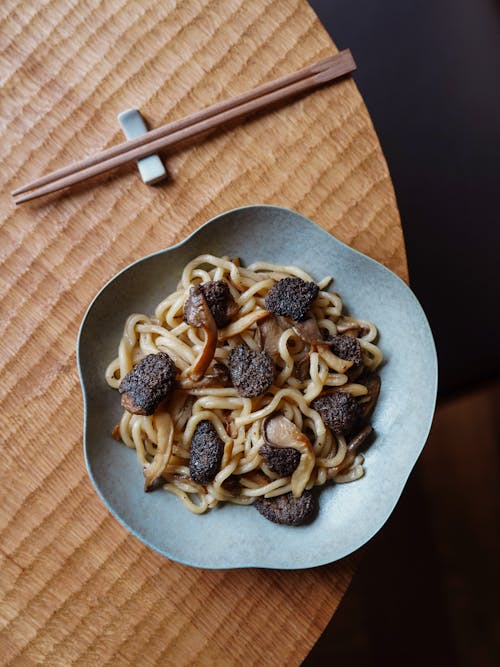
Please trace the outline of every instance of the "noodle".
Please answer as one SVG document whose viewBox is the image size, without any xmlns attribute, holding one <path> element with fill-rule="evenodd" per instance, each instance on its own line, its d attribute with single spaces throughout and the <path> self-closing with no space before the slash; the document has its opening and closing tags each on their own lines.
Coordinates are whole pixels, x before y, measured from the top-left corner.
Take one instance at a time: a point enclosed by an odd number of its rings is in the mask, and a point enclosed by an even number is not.
<svg viewBox="0 0 500 667">
<path fill-rule="evenodd" d="M 341 330 L 359 339 L 363 369 L 350 380 L 349 373 L 353 363 L 337 356 L 326 343 L 305 344 L 294 328 L 283 326 L 277 345 L 275 380 L 265 394 L 252 398 L 244 398 L 231 386 L 203 386 L 193 382 L 190 372 L 203 352 L 207 333 L 184 322 L 184 305 L 193 286 L 213 280 L 225 280 L 238 309 L 231 322 L 218 332 L 213 363 L 226 364 L 231 350 L 242 344 L 255 351 L 262 349 L 258 323 L 268 315 L 264 301 L 267 294 L 277 281 L 290 276 L 313 282 L 309 275 L 298 267 L 256 262 L 244 269 L 237 260 L 205 254 L 190 261 L 185 267 L 178 288 L 157 306 L 153 316 L 134 314 L 127 317 L 117 356 L 106 369 L 106 381 L 114 390 L 139 361 L 152 353 L 167 352 L 178 369 L 177 383 L 169 398 L 150 417 L 124 412 L 115 433 L 126 446 L 135 449 L 147 483 L 160 485 L 165 490 L 176 495 L 191 512 L 201 514 L 223 502 L 250 504 L 258 497 L 272 498 L 286 493 L 322 485 L 332 479 L 338 482 L 349 482 L 364 476 L 363 455 L 350 451 L 345 436 L 334 434 L 311 404 L 323 392 L 343 391 L 359 399 L 361 405 L 369 399 L 362 373 L 375 371 L 382 361 L 382 353 L 376 344 L 377 330 L 372 323 L 342 314 L 342 300 L 338 294 L 325 291 L 332 278 L 326 277 L 318 283 L 320 290 L 312 308 L 312 314 L 324 336 L 335 336 Z M 307 475 L 297 483 L 294 475 L 282 477 L 267 466 L 258 450 L 264 444 L 263 425 L 265 418 L 279 411 L 303 433 L 312 458 L 298 467 Z M 189 469 L 191 440 L 198 424 L 205 420 L 212 424 L 224 447 L 220 468 L 212 482 L 201 484 L 190 479 Z"/>
</svg>

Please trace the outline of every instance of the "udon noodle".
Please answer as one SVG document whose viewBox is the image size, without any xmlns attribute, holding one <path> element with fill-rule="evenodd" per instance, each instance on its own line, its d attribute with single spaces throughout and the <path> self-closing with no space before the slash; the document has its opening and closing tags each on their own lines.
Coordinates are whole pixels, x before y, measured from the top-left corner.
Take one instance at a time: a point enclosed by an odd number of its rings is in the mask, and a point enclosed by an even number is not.
<svg viewBox="0 0 500 667">
<path fill-rule="evenodd" d="M 265 418 L 279 411 L 309 437 L 315 460 L 304 488 L 310 489 L 332 480 L 338 483 L 356 480 L 364 474 L 362 453 L 348 458 L 348 444 L 344 435 L 334 435 L 310 403 L 323 392 L 337 388 L 358 398 L 360 403 L 368 399 L 368 389 L 361 378 L 349 380 L 349 364 L 333 354 L 327 345 L 307 345 L 292 326 L 284 328 L 279 338 L 275 380 L 266 393 L 254 398 L 241 397 L 233 386 L 207 386 L 190 381 L 190 371 L 204 346 L 204 332 L 184 322 L 184 306 L 192 286 L 214 280 L 225 280 L 238 307 L 237 313 L 229 325 L 219 331 L 213 363 L 226 363 L 230 350 L 242 343 L 252 350 L 259 350 L 261 343 L 257 321 L 265 308 L 264 299 L 271 288 L 280 279 L 292 276 L 308 281 L 314 280 L 299 267 L 256 262 L 244 268 L 238 260 L 204 254 L 186 264 L 178 288 L 157 305 L 153 316 L 135 313 L 127 318 L 116 358 L 109 365 L 106 371 L 106 381 L 117 390 L 121 380 L 141 359 L 152 353 L 167 352 L 178 369 L 177 383 L 168 400 L 161 404 L 152 416 L 145 416 L 124 411 L 113 435 L 135 451 L 146 478 L 158 480 L 164 490 L 176 495 L 191 512 L 200 514 L 222 502 L 250 505 L 259 496 L 270 498 L 292 491 L 291 477 L 283 477 L 269 469 L 259 452 L 264 442 L 262 427 Z M 377 329 L 371 322 L 343 315 L 340 295 L 325 290 L 332 279 L 326 276 L 318 283 L 319 293 L 312 306 L 312 312 L 324 337 L 337 334 L 341 326 L 360 341 L 364 374 L 374 371 L 382 361 L 382 354 L 376 343 Z M 191 481 L 189 468 L 191 439 L 198 424 L 204 420 L 210 421 L 223 443 L 223 456 L 219 471 L 211 483 L 201 484 Z"/>
</svg>

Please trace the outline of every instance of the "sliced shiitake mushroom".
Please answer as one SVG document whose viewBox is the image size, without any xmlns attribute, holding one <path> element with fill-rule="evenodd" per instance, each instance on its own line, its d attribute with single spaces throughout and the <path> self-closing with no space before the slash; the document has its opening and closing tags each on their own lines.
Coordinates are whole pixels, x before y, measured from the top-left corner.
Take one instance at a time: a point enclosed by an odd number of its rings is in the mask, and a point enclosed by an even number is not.
<svg viewBox="0 0 500 667">
<path fill-rule="evenodd" d="M 329 469 L 328 474 L 329 477 L 333 477 L 342 471 L 350 467 L 354 461 L 358 450 L 365 442 L 373 432 L 371 425 L 367 425 L 348 441 L 346 455 L 343 461 L 336 466 Z"/>
<path fill-rule="evenodd" d="M 290 447 L 298 450 L 300 454 L 300 459 L 299 463 L 291 477 L 291 488 L 293 496 L 297 498 L 301 496 L 308 482 L 315 465 L 315 455 L 309 440 L 300 430 L 295 424 L 280 413 L 276 413 L 266 418 L 263 424 L 262 430 L 264 439 L 268 445 L 275 447 L 290 448 Z"/>
<path fill-rule="evenodd" d="M 344 373 L 355 364 L 352 360 L 346 360 L 339 357 L 330 349 L 328 340 L 324 340 L 320 330 L 316 319 L 312 313 L 308 313 L 305 319 L 301 321 L 295 321 L 285 317 L 278 317 L 278 321 L 283 328 L 292 328 L 302 341 L 310 345 L 315 345 L 329 367 L 340 373 Z"/>
<path fill-rule="evenodd" d="M 295 364 L 295 374 L 296 378 L 300 381 L 304 381 L 308 378 L 310 371 L 310 351 L 308 347 L 304 349 L 304 354 L 300 358 L 296 359 Z"/>
<path fill-rule="evenodd" d="M 147 494 L 148 493 L 152 492 L 160 488 L 165 485 L 167 481 L 164 477 L 160 476 L 155 479 L 149 485 L 145 484 L 144 490 Z"/>
<path fill-rule="evenodd" d="M 212 368 L 207 370 L 204 375 L 200 380 L 196 381 L 192 378 L 181 378 L 178 382 L 178 388 L 186 390 L 207 388 L 210 387 L 226 387 L 230 385 L 229 371 L 225 365 L 221 363 L 215 363 Z"/>
<path fill-rule="evenodd" d="M 361 364 L 356 364 L 351 367 L 351 368 L 347 370 L 346 374 L 348 378 L 349 382 L 355 382 L 363 373 L 365 369 L 363 363 L 359 363 Z"/>
<path fill-rule="evenodd" d="M 279 341 L 283 332 L 283 330 L 275 316 L 271 314 L 258 322 L 258 334 L 260 338 L 260 346 L 275 362 L 280 358 L 279 349 Z"/>
<path fill-rule="evenodd" d="M 368 392 L 360 403 L 362 411 L 362 415 L 363 419 L 367 420 L 373 411 L 379 395 L 381 384 L 381 380 L 378 374 L 372 373 L 361 379 L 360 382 L 367 387 Z"/>
<path fill-rule="evenodd" d="M 288 326 L 292 328 L 296 334 L 300 337 L 302 341 L 311 345 L 317 345 L 325 342 L 322 335 L 315 317 L 310 313 L 308 313 L 305 319 L 301 321 L 295 321 L 288 318 L 282 318 Z"/>
<path fill-rule="evenodd" d="M 213 358 L 215 353 L 217 342 L 217 325 L 200 285 L 191 287 L 189 296 L 184 307 L 184 318 L 187 323 L 194 327 L 203 329 L 205 336 L 204 345 L 198 357 L 188 372 L 189 377 L 196 382 L 203 377 Z"/>
</svg>

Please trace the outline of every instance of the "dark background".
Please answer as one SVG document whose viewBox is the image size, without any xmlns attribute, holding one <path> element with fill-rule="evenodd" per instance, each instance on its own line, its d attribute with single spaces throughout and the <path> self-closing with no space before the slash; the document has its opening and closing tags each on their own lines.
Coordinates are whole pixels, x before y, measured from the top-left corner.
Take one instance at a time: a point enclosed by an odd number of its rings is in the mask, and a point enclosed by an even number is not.
<svg viewBox="0 0 500 667">
<path fill-rule="evenodd" d="M 358 65 L 355 79 L 370 113 L 391 173 L 399 206 L 407 248 L 411 285 L 426 311 L 435 337 L 440 365 L 440 395 L 444 396 L 500 375 L 500 300 L 498 296 L 500 255 L 500 2 L 492 0 L 312 0 L 310 3 L 339 48 L 350 48 Z"/>
<path fill-rule="evenodd" d="M 304 663 L 304 667 L 340 664 L 344 667 L 456 666 L 489 667 L 500 665 L 500 616 L 498 612 L 500 545 L 500 301 L 499 297 L 500 233 L 500 0 L 309 0 L 339 49 L 350 47 L 359 68 L 354 76 L 371 116 L 391 173 L 403 224 L 412 287 L 428 315 L 438 350 L 440 377 L 438 408 L 430 438 L 393 514 L 380 532 L 357 555 L 357 570 L 351 586 L 332 621 Z"/>
</svg>

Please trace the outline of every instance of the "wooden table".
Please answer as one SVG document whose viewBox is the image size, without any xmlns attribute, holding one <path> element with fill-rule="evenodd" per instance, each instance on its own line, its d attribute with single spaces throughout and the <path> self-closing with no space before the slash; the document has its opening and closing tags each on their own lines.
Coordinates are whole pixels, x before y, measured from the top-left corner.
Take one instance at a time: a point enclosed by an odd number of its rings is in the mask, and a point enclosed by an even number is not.
<svg viewBox="0 0 500 667">
<path fill-rule="evenodd" d="M 127 534 L 102 506 L 87 477 L 82 454 L 82 403 L 75 361 L 75 342 L 80 320 L 93 295 L 113 274 L 136 258 L 177 242 L 211 216 L 230 208 L 251 203 L 277 203 L 302 212 L 348 243 L 407 277 L 404 247 L 396 203 L 387 167 L 366 109 L 353 80 L 344 81 L 167 158 L 172 182 L 154 189 L 143 185 L 133 167 L 95 183 L 14 209 L 8 192 L 28 179 L 121 140 L 115 115 L 127 107 L 139 106 L 154 127 L 337 51 L 305 0 L 201 0 L 197 1 L 115 0 L 4 0 L 0 6 L 3 93 L 0 99 L 2 136 L 1 325 L 1 565 L 1 657 L 11 664 L 84 665 L 299 665 L 328 622 L 353 576 L 354 557 L 311 571 L 201 571 L 169 562 Z"/>
</svg>

